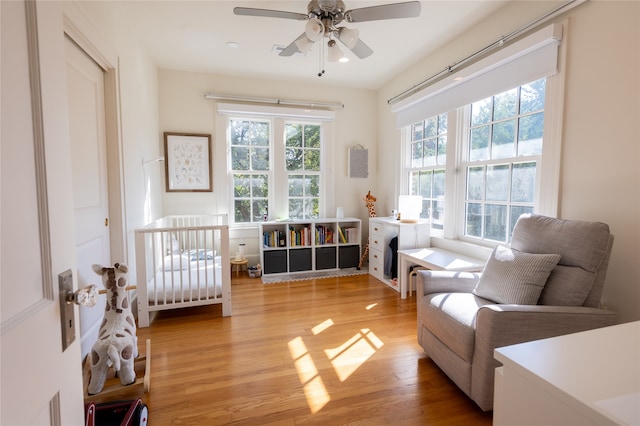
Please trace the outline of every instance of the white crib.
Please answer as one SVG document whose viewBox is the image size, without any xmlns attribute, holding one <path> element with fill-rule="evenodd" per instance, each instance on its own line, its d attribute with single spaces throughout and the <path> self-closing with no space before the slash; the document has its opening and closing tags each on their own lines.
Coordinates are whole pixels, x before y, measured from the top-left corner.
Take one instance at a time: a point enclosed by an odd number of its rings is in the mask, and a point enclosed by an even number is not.
<svg viewBox="0 0 640 426">
<path fill-rule="evenodd" d="M 229 250 L 229 233 L 227 215 L 185 215 L 183 216 L 167 216 L 135 231 L 138 311 L 138 327 L 149 327 L 149 314 L 155 311 L 222 303 L 222 316 L 231 316 L 231 284 Z"/>
</svg>

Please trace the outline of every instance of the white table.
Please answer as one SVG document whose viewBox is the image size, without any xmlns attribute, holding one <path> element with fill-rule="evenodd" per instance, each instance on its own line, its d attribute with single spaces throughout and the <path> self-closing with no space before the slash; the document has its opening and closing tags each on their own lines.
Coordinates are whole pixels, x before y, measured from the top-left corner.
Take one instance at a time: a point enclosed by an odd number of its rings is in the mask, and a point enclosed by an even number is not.
<svg viewBox="0 0 640 426">
<path fill-rule="evenodd" d="M 640 425 L 640 321 L 514 345 L 496 349 L 493 356 L 504 365 L 496 369 L 496 382 L 494 394 L 494 425 Z"/>
<path fill-rule="evenodd" d="M 466 256 L 443 249 L 432 247 L 427 248 L 423 248 L 403 250 L 398 250 L 398 282 L 402 299 L 406 299 L 407 295 L 407 288 L 410 284 L 409 279 L 409 267 L 413 265 L 419 265 L 432 270 L 469 271 L 480 271 L 484 268 L 485 261 L 477 258 Z"/>
</svg>

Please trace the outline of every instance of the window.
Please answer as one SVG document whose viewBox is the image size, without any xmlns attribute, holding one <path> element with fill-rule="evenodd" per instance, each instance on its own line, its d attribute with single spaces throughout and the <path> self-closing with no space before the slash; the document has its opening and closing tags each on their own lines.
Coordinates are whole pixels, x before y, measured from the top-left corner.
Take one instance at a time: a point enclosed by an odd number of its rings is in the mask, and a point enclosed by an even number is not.
<svg viewBox="0 0 640 426">
<path fill-rule="evenodd" d="M 270 154 L 271 150 L 271 126 L 269 121 L 257 120 L 231 119 L 229 123 L 230 156 L 231 172 L 233 184 L 233 193 L 234 221 L 238 223 L 255 222 L 262 220 L 263 216 L 268 213 L 269 183 L 271 179 Z"/>
<path fill-rule="evenodd" d="M 317 124 L 285 123 L 285 158 L 288 186 L 288 206 L 289 218 L 296 219 L 319 218 L 320 200 L 321 144 L 321 126 Z"/>
<path fill-rule="evenodd" d="M 432 229 L 443 229 L 445 184 L 445 173 L 447 134 L 447 114 L 441 114 L 411 125 L 410 147 L 406 150 L 410 156 L 408 173 L 409 187 L 409 195 L 421 195 L 423 199 L 422 218 L 432 218 Z"/>
<path fill-rule="evenodd" d="M 404 165 L 408 194 L 423 196 L 423 209 L 420 217 L 432 219 L 432 229 L 459 228 L 456 233 L 459 237 L 478 241 L 507 242 L 517 219 L 522 213 L 532 213 L 535 209 L 539 186 L 538 172 L 542 157 L 546 79 L 541 79 L 466 105 L 451 112 L 431 117 L 407 127 L 406 150 L 409 154 Z M 464 208 L 447 216 L 452 222 L 446 224 L 444 207 L 446 199 L 453 205 L 457 194 L 462 194 Z M 448 121 L 461 122 L 459 132 L 448 132 Z M 460 135 L 450 140 L 459 149 L 446 149 L 449 134 Z M 461 171 L 461 177 L 455 184 L 447 185 L 447 179 L 454 179 L 457 171 Z M 450 158 L 448 163 L 447 156 L 453 157 L 457 150 L 462 150 L 461 158 Z M 453 188 L 453 194 L 445 194 L 445 187 Z M 453 164 L 448 173 L 447 164 Z"/>
<path fill-rule="evenodd" d="M 233 224 L 247 224 L 256 223 L 264 220 L 265 215 L 271 220 L 282 218 L 305 219 L 320 217 L 323 206 L 323 196 L 326 176 L 323 176 L 322 160 L 325 156 L 323 139 L 325 123 L 309 121 L 296 121 L 281 117 L 260 118 L 231 116 L 227 120 L 228 157 L 229 173 L 232 188 Z"/>
<path fill-rule="evenodd" d="M 523 213 L 533 212 L 553 216 L 558 214 L 564 82 L 564 72 L 560 58 L 566 56 L 566 47 L 562 41 L 564 24 L 555 23 L 539 29 L 512 43 L 496 48 L 494 52 L 461 67 L 434 81 L 426 80 L 423 88 L 410 90 L 390 100 L 398 127 L 403 129 L 403 159 L 399 194 L 422 195 L 424 202 L 422 216 L 431 219 L 432 235 L 490 246 L 509 241 L 517 218 Z"/>
<path fill-rule="evenodd" d="M 541 161 L 544 121 L 545 79 L 539 80 L 476 102 L 469 106 L 468 141 L 463 167 L 465 171 L 465 199 L 464 236 L 503 242 L 508 241 L 512 230 L 518 217 L 524 213 L 533 213 L 535 205 L 537 164 Z"/>
</svg>

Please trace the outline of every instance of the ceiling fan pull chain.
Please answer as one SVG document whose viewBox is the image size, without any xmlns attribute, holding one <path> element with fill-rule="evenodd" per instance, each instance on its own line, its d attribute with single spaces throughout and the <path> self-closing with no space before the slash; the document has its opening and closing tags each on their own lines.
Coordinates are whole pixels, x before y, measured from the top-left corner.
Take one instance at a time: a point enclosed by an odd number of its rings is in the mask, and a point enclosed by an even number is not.
<svg viewBox="0 0 640 426">
<path fill-rule="evenodd" d="M 324 65 L 324 44 L 325 43 L 321 42 L 319 48 L 319 66 L 318 77 L 322 77 L 323 76 L 325 72 Z"/>
</svg>

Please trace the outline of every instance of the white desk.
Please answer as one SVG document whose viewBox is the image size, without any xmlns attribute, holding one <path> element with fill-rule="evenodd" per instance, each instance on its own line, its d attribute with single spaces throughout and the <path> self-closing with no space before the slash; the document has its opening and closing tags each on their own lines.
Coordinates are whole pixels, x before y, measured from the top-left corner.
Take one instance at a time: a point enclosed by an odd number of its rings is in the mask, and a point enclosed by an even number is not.
<svg viewBox="0 0 640 426">
<path fill-rule="evenodd" d="M 457 253 L 433 247 L 423 248 L 403 250 L 398 250 L 398 282 L 402 299 L 407 298 L 407 288 L 409 284 L 409 267 L 412 265 L 419 265 L 432 270 L 471 271 L 480 271 L 484 268 L 485 261 L 480 259 L 461 255 Z"/>
<path fill-rule="evenodd" d="M 496 369 L 496 379 L 494 407 L 494 425 L 640 425 L 640 321 L 514 345 L 496 349 L 493 356 L 504 365 Z"/>
<path fill-rule="evenodd" d="M 390 241 L 397 236 L 397 250 L 403 250 L 414 249 L 420 247 L 430 247 L 430 222 L 426 220 L 421 220 L 415 223 L 404 223 L 393 218 L 377 217 L 369 219 L 369 273 L 394 290 L 399 291 L 398 284 L 391 280 L 393 273 L 387 275 L 385 265 L 393 263 L 389 256 L 393 253 L 389 249 Z"/>
</svg>

